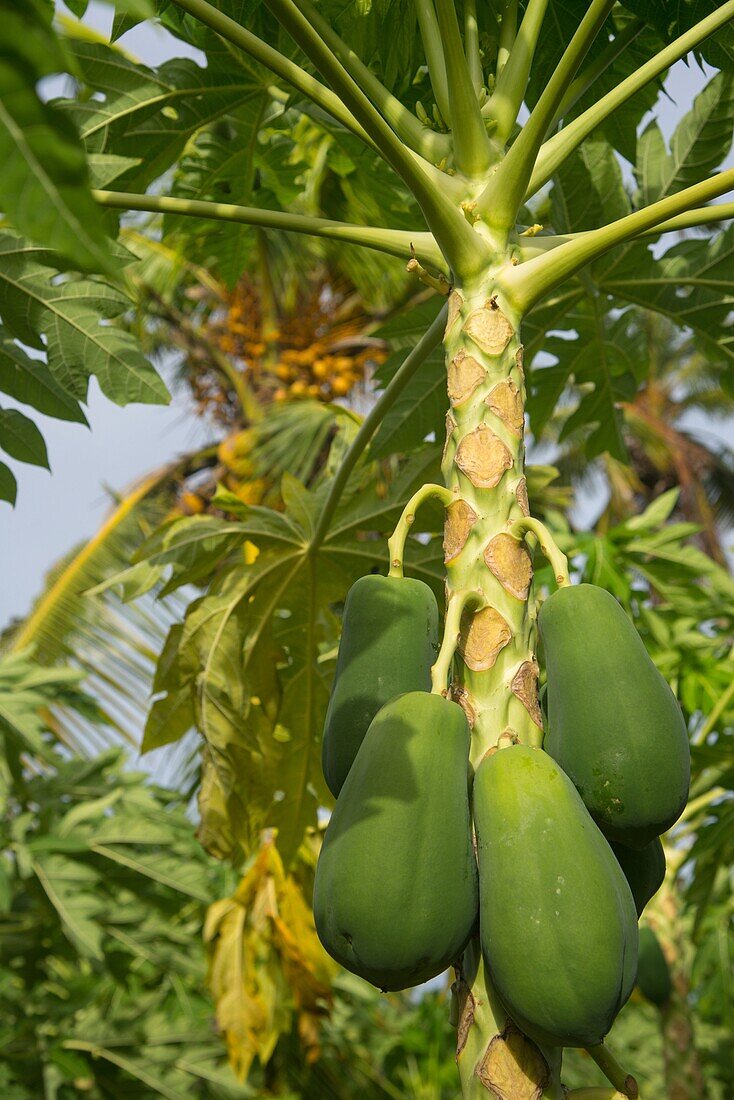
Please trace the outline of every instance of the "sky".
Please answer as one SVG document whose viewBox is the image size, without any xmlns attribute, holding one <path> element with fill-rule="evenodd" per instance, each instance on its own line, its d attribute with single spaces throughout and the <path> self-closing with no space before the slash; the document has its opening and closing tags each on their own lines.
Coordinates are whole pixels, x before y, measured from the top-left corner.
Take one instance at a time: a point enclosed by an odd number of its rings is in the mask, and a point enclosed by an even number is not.
<svg viewBox="0 0 734 1100">
<path fill-rule="evenodd" d="M 45 435 L 52 472 L 10 461 L 19 483 L 18 501 L 14 510 L 0 501 L 0 575 L 7 579 L 0 589 L 0 629 L 17 615 L 25 615 L 41 588 L 46 571 L 58 558 L 95 531 L 110 508 L 111 494 L 121 492 L 149 471 L 183 453 L 207 442 L 207 429 L 193 415 L 185 394 L 176 392 L 167 407 L 139 406 L 117 407 L 100 394 L 96 381 L 92 378 L 87 416 L 91 429 L 31 413 Z M 669 135 L 709 76 L 680 62 L 671 72 L 666 85 L 668 98 L 662 97 L 655 111 L 664 132 Z M 201 61 L 201 54 L 168 35 L 162 28 L 147 23 L 131 30 L 119 41 L 130 53 L 148 65 L 158 65 L 171 56 L 189 55 Z M 112 8 L 93 0 L 84 19 L 85 24 L 107 33 L 112 21 Z M 732 441 L 732 424 L 713 425 L 700 421 L 695 426 L 702 431 Z M 581 519 L 595 507 L 593 498 L 581 502 L 576 519 Z M 169 383 L 171 371 L 164 366 L 162 372 Z M 734 163 L 731 154 L 726 165 Z M 14 404 L 3 398 L 5 406 Z"/>
</svg>

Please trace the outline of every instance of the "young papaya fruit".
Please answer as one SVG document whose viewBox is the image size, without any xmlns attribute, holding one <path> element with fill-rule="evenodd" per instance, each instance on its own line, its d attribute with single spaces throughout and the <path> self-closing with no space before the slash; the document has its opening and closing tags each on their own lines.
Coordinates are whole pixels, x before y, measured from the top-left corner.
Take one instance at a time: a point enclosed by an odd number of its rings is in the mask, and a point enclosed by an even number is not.
<svg viewBox="0 0 734 1100">
<path fill-rule="evenodd" d="M 639 933 L 639 955 L 637 977 L 637 986 L 645 997 L 657 1007 L 664 1007 L 672 992 L 672 982 L 669 967 L 656 934 L 649 926 L 642 926 Z"/>
<path fill-rule="evenodd" d="M 491 752 L 479 763 L 473 786 L 473 808 L 478 850 L 480 901 L 480 934 L 483 957 L 494 987 L 511 1018 L 536 1041 L 557 1046 L 592 1046 L 601 1042 L 633 988 L 637 963 L 637 918 L 630 888 L 606 840 L 590 816 L 573 784 L 555 761 L 542 750 L 516 745 Z"/>
<path fill-rule="evenodd" d="M 660 888 L 664 880 L 666 871 L 666 861 L 663 847 L 660 838 L 656 838 L 642 849 L 636 850 L 614 842 L 609 843 L 629 884 L 639 917 L 647 904 Z"/>
<path fill-rule="evenodd" d="M 462 708 L 442 697 L 422 692 L 410 692 L 385 705 L 371 723 L 338 798 L 324 838 L 316 872 L 313 903 L 316 928 L 324 947 L 339 964 L 384 990 L 397 990 L 422 983 L 442 972 L 461 955 L 471 935 L 477 913 L 477 872 L 472 843 L 468 788 L 470 730 Z"/>
<path fill-rule="evenodd" d="M 438 608 L 433 592 L 421 580 L 369 575 L 358 580 L 350 589 L 344 607 L 342 631 L 333 686 L 326 716 L 322 747 L 322 768 L 327 785 L 334 796 L 338 796 L 370 723 L 383 705 L 400 694 L 414 690 L 431 691 L 430 671 L 438 650 Z"/>
<path fill-rule="evenodd" d="M 548 725 L 543 747 L 573 780 L 590 812 L 608 838 L 641 849 L 675 823 L 687 801 L 690 777 L 690 755 L 686 726 L 676 698 L 650 658 L 637 631 L 617 601 L 605 590 L 589 583 L 561 588 L 550 596 L 541 607 L 538 621 L 546 657 Z"/>
</svg>

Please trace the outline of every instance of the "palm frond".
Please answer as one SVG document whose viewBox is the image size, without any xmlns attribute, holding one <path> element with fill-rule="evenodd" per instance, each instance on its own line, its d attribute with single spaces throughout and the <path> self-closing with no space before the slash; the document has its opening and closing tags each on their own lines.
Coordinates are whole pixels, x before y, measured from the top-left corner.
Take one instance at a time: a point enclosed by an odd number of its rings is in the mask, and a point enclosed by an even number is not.
<svg viewBox="0 0 734 1100">
<path fill-rule="evenodd" d="M 65 665 L 84 673 L 85 689 L 97 705 L 94 710 L 68 706 L 61 697 L 50 706 L 50 723 L 60 743 L 76 754 L 91 756 L 119 744 L 137 755 L 149 703 L 157 660 L 170 626 L 181 619 L 187 602 L 186 592 L 158 599 L 152 593 L 125 605 L 113 590 L 89 591 L 128 567 L 138 546 L 167 518 L 176 495 L 178 482 L 199 456 L 188 456 L 148 475 L 119 499 L 95 535 L 69 553 L 48 572 L 44 589 L 27 618 L 6 631 L 1 641 L 3 650 L 16 653 L 32 649 L 36 661 L 45 666 Z M 167 776 L 179 786 L 191 772 L 192 742 L 184 742 L 165 760 Z"/>
</svg>

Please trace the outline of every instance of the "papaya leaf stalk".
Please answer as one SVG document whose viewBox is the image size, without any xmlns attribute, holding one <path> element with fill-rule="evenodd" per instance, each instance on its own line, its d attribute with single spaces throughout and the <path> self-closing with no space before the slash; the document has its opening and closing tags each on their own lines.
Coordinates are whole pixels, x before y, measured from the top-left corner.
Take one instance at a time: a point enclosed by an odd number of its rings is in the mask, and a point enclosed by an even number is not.
<svg viewBox="0 0 734 1100">
<path fill-rule="evenodd" d="M 457 168 L 469 178 L 478 178 L 484 175 L 492 161 L 492 151 L 461 39 L 457 15 L 453 0 L 437 0 L 437 14 L 442 40 L 448 83 L 448 97 L 449 123 L 453 134 L 454 158 Z"/>
<path fill-rule="evenodd" d="M 640 34 L 644 27 L 644 21 L 638 18 L 631 21 L 616 34 L 599 53 L 592 63 L 585 67 L 571 83 L 557 112 L 548 129 L 552 132 L 560 122 L 601 76 Z"/>
<path fill-rule="evenodd" d="M 427 65 L 429 77 L 436 104 L 446 123 L 450 117 L 447 73 L 439 27 L 433 0 L 415 0 L 415 9 Z"/>
<path fill-rule="evenodd" d="M 370 146 L 375 148 L 374 142 L 337 95 L 299 66 L 205 0 L 173 0 L 177 5 L 214 31 L 225 40 L 238 48 L 300 92 Z"/>
<path fill-rule="evenodd" d="M 400 139 L 415 152 L 434 163 L 449 155 L 451 148 L 451 140 L 449 135 L 439 133 L 428 128 L 392 94 L 341 38 L 308 0 L 298 0 L 298 7 L 329 46 L 336 57 L 356 82 L 370 97 Z"/>
<path fill-rule="evenodd" d="M 577 71 L 613 6 L 615 0 L 592 0 L 583 19 L 528 119 L 498 169 L 492 176 L 477 201 L 477 212 L 494 228 L 506 232 L 514 225 L 539 151 L 550 123 L 562 101 Z"/>
<path fill-rule="evenodd" d="M 695 207 L 634 234 L 630 239 L 640 239 L 657 237 L 670 232 L 678 232 L 688 229 L 725 222 L 734 219 L 734 203 L 720 203 L 702 207 Z M 577 234 L 528 236 L 516 251 L 517 258 L 523 263 L 536 257 L 548 253 L 562 245 L 581 238 L 584 234 Z"/>
<path fill-rule="evenodd" d="M 516 38 L 518 11 L 519 5 L 518 0 L 506 0 L 500 19 L 500 28 L 495 75 L 498 81 L 507 63 Z"/>
<path fill-rule="evenodd" d="M 464 7 L 464 44 L 467 62 L 472 82 L 475 92 L 479 96 L 482 91 L 484 81 L 481 54 L 479 42 L 479 30 L 477 18 L 476 0 L 465 0 Z"/>
<path fill-rule="evenodd" d="M 351 225 L 347 223 L 281 211 L 167 196 L 142 194 L 138 195 L 93 189 L 92 195 L 100 205 L 110 208 L 130 211 L 134 210 L 226 221 L 269 229 L 275 229 L 356 244 L 400 258 L 413 257 L 417 254 L 428 263 L 440 268 L 446 265 L 431 233 L 386 229 L 370 226 Z"/>
<path fill-rule="evenodd" d="M 734 168 L 716 174 L 708 180 L 693 185 L 598 229 L 579 234 L 552 250 L 512 269 L 506 276 L 505 283 L 508 292 L 520 309 L 527 311 L 541 298 L 585 266 L 611 249 L 655 228 L 672 218 L 693 208 L 699 203 L 708 201 L 728 192 L 734 187 Z"/>
<path fill-rule="evenodd" d="M 444 255 L 454 269 L 477 271 L 486 261 L 486 247 L 447 195 L 451 188 L 440 186 L 429 169 L 417 162 L 414 154 L 408 150 L 350 75 L 291 0 L 267 0 L 268 6 L 304 52 L 326 77 L 377 146 L 385 160 L 411 189 L 434 233 Z"/>
<path fill-rule="evenodd" d="M 483 109 L 483 114 L 497 123 L 496 137 L 504 143 L 509 139 L 524 97 L 533 58 L 540 34 L 548 0 L 530 0 L 506 63 L 498 77 L 494 93 Z"/>
</svg>

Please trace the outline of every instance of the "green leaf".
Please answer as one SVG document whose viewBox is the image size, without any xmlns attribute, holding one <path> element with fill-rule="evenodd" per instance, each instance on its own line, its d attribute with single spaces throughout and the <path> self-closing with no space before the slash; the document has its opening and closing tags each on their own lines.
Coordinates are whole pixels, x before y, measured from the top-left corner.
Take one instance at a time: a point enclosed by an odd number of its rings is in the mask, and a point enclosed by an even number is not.
<svg viewBox="0 0 734 1100">
<path fill-rule="evenodd" d="M 111 0 L 114 6 L 116 13 L 138 20 L 153 19 L 156 17 L 156 6 L 153 0 Z"/>
<path fill-rule="evenodd" d="M 563 423 L 559 438 L 563 440 L 583 429 L 586 455 L 593 457 L 605 451 L 623 461 L 627 455 L 622 435 L 622 423 L 617 407 L 619 402 L 631 399 L 637 388 L 636 375 L 644 362 L 640 335 L 631 330 L 625 314 L 613 321 L 593 298 L 577 306 L 572 316 L 575 333 L 562 336 L 548 336 L 544 342 L 544 352 L 555 357 L 556 363 L 551 366 L 534 365 L 530 374 L 531 394 L 528 403 L 531 427 L 536 436 L 540 435 L 556 410 Z M 570 414 L 558 405 L 561 394 L 573 388 L 581 395 L 576 407 Z"/>
<path fill-rule="evenodd" d="M 193 583 L 209 574 L 214 566 L 245 541 L 243 524 L 231 522 L 225 524 L 216 517 L 197 515 L 176 520 L 157 529 L 148 541 L 143 544 L 136 554 L 137 562 L 144 562 L 159 569 L 165 566 L 172 566 L 172 576 L 163 590 L 164 594 L 173 591 L 182 584 Z M 293 542 L 295 531 L 285 521 L 280 527 L 281 533 L 284 527 Z"/>
<path fill-rule="evenodd" d="M 388 411 L 370 446 L 371 456 L 380 457 L 418 447 L 433 432 L 438 440 L 443 440 L 446 406 L 446 374 L 443 350 L 439 345 L 425 361 L 393 407 Z M 440 302 L 430 300 L 401 312 L 377 330 L 376 334 L 388 342 L 392 353 L 376 372 L 375 380 L 383 389 L 402 363 L 406 354 L 417 342 L 434 320 L 441 306 Z"/>
<path fill-rule="evenodd" d="M 45 760 L 52 759 L 52 752 L 44 737 L 48 726 L 41 714 L 42 710 L 55 700 L 66 695 L 69 701 L 74 700 L 81 709 L 86 699 L 77 688 L 83 674 L 70 668 L 44 669 L 30 664 L 27 652 L 15 652 L 11 650 L 0 661 L 0 733 L 4 734 L 14 748 Z"/>
<path fill-rule="evenodd" d="M 67 111 L 78 127 L 89 154 L 104 153 L 134 159 L 138 163 L 118 178 L 118 189 L 142 191 L 174 163 L 190 138 L 209 123 L 249 102 L 257 88 L 251 73 L 231 62 L 226 70 L 222 66 L 204 68 L 189 58 L 174 58 L 155 70 L 134 62 L 116 49 L 99 43 L 78 41 L 73 44 L 75 58 L 86 84 L 101 95 L 82 100 L 56 101 Z"/>
<path fill-rule="evenodd" d="M 131 402 L 166 403 L 169 394 L 158 374 L 142 353 L 134 336 L 110 322 L 119 317 L 131 304 L 117 290 L 102 282 L 82 279 L 59 281 L 52 254 L 9 232 L 0 233 L 0 313 L 7 327 L 18 340 L 31 347 L 42 348 L 45 342 L 49 370 L 59 385 L 80 401 L 86 398 L 89 377 L 96 374 L 102 391 L 120 406 Z"/>
<path fill-rule="evenodd" d="M 720 7 L 719 0 L 681 0 L 674 2 L 667 0 L 625 0 L 625 7 L 634 12 L 652 26 L 666 42 L 673 40 Z M 720 30 L 716 35 L 700 44 L 695 54 L 701 56 L 711 65 L 729 72 L 734 71 L 734 28 L 730 24 Z"/>
<path fill-rule="evenodd" d="M 631 211 L 630 202 L 625 190 L 618 158 L 609 142 L 601 139 L 589 139 L 565 160 L 554 180 L 554 184 L 551 195 L 553 224 L 556 232 L 563 233 L 592 229 L 623 217 Z"/>
<path fill-rule="evenodd" d="M 134 157 L 126 157 L 101 152 L 89 154 L 87 158 L 91 187 L 98 189 L 105 189 L 131 169 L 135 168 L 140 162 L 140 158 Z"/>
<path fill-rule="evenodd" d="M 261 87 L 253 86 L 250 95 L 233 114 L 200 132 L 179 161 L 173 183 L 172 194 L 181 198 L 278 208 L 277 204 L 263 187 L 261 177 L 257 197 L 253 203 L 253 187 L 256 167 L 262 147 L 258 133 L 261 120 L 270 99 Z M 167 216 L 164 221 L 164 236 L 179 236 L 200 250 L 201 254 L 214 259 L 214 265 L 228 285 L 233 286 L 246 268 L 256 238 L 251 227 L 203 220 L 194 223 L 190 218 Z M 294 176 L 296 167 L 289 169 Z"/>
<path fill-rule="evenodd" d="M 167 744 L 180 740 L 195 724 L 195 717 L 188 688 L 179 692 L 171 692 L 153 703 L 147 718 L 141 749 L 143 754 Z"/>
<path fill-rule="evenodd" d="M 165 570 L 157 566 L 152 566 L 146 562 L 141 562 L 108 577 L 99 583 L 87 589 L 84 594 L 88 596 L 96 596 L 112 589 L 116 589 L 123 604 L 131 601 L 148 592 L 162 581 Z"/>
<path fill-rule="evenodd" d="M 8 502 L 14 506 L 17 498 L 17 482 L 12 472 L 6 464 L 0 462 L 0 499 Z"/>
<path fill-rule="evenodd" d="M 636 173 L 640 190 L 640 205 L 648 205 L 708 177 L 724 160 L 731 147 L 734 130 L 734 76 L 718 72 L 694 101 L 693 107 L 679 122 L 671 140 L 670 153 L 666 153 L 664 140 L 656 120 L 652 120 L 638 141 Z"/>
<path fill-rule="evenodd" d="M 189 897 L 194 898 L 205 903 L 211 901 L 211 896 L 206 885 L 202 884 L 200 868 L 190 861 L 184 861 L 165 851 L 148 853 L 130 848 L 123 844 L 106 844 L 95 842 L 90 845 L 90 850 L 98 856 L 133 871 L 136 875 L 152 880 Z M 146 888 L 141 882 L 139 889 L 144 893 Z"/>
<path fill-rule="evenodd" d="M 734 332 L 729 321 L 731 306 L 729 295 L 734 275 L 734 225 L 710 239 L 689 239 L 674 245 L 657 259 L 644 243 L 632 245 L 593 265 L 593 277 L 601 291 L 613 295 L 620 301 L 634 304 L 664 315 L 681 328 L 691 328 L 704 354 L 714 363 L 725 365 L 730 375 L 734 367 Z"/>
<path fill-rule="evenodd" d="M 181 633 L 172 631 L 155 687 L 167 693 L 156 702 L 149 729 L 151 742 L 160 743 L 178 720 L 167 715 L 185 712 L 187 692 L 206 745 L 202 835 L 220 851 L 233 845 L 221 840 L 225 813 L 228 832 L 248 851 L 262 827 L 277 827 L 279 848 L 289 860 L 295 855 L 306 827 L 315 823 L 318 807 L 329 802 L 320 764 L 320 738 L 328 699 L 338 628 L 331 606 L 342 601 L 351 582 L 385 559 L 384 535 L 394 523 L 408 495 L 421 483 L 437 476 L 437 448 L 422 449 L 391 483 L 389 496 L 364 482 L 364 471 L 356 471 L 325 542 L 315 556 L 308 553 L 308 543 L 330 482 L 311 492 L 289 475 L 283 478 L 282 493 L 288 511 L 282 514 L 266 507 L 238 507 L 238 522 L 197 516 L 173 523 L 154 536 L 141 553 L 150 561 L 175 565 L 177 586 L 192 578 L 212 578 L 208 593 L 189 606 Z M 413 539 L 408 552 L 411 573 L 440 586 L 440 515 L 429 522 L 437 537 L 427 546 Z M 258 549 L 255 560 L 246 565 L 242 556 L 246 541 Z M 363 537 L 365 532 L 380 532 L 380 539 Z"/>
<path fill-rule="evenodd" d="M 114 42 L 129 30 L 149 19 L 155 19 L 157 14 L 155 0 L 106 0 L 116 9 L 109 41 Z M 79 6 L 86 8 L 88 0 L 80 0 Z"/>
<path fill-rule="evenodd" d="M 0 391 L 46 415 L 68 421 L 87 424 L 87 420 L 77 401 L 60 386 L 43 361 L 29 357 L 26 352 L 0 330 Z"/>
<path fill-rule="evenodd" d="M 60 854 L 49 854 L 33 859 L 33 869 L 43 889 L 62 922 L 65 933 L 82 956 L 99 960 L 103 959 L 102 944 L 102 928 L 97 919 L 106 907 L 97 889 L 100 879 L 96 871 L 79 861 Z"/>
<path fill-rule="evenodd" d="M 32 2 L 19 6 L 3 0 L 0 4 L 0 21 L 3 27 L 3 53 L 0 59 L 0 161 L 4 168 L 0 176 L 0 203 L 18 230 L 44 245 L 57 250 L 79 269 L 116 276 L 117 272 L 106 239 L 102 213 L 90 195 L 87 163 L 78 133 L 71 120 L 52 106 L 39 100 L 35 85 L 40 76 L 53 71 L 49 58 L 60 54 L 45 8 Z M 54 64 L 61 65 L 65 58 L 59 56 Z"/>
<path fill-rule="evenodd" d="M 46 447 L 43 437 L 37 427 L 32 421 L 17 410 L 0 408 L 0 447 L 8 454 L 19 461 L 43 467 L 49 469 Z"/>
<path fill-rule="evenodd" d="M 636 531 L 655 528 L 666 522 L 675 508 L 680 494 L 680 488 L 674 488 L 662 494 L 655 500 L 641 513 L 630 518 L 625 525 L 629 530 Z"/>
</svg>

